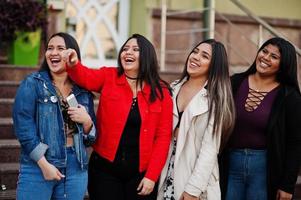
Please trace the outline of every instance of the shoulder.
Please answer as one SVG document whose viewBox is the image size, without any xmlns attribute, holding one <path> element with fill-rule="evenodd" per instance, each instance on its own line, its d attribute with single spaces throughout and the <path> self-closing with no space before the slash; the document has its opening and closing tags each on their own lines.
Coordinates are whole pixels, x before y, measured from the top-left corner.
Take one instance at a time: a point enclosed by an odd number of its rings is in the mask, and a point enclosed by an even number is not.
<svg viewBox="0 0 301 200">
<path fill-rule="evenodd" d="M 178 80 L 173 81 L 170 85 L 173 89 L 180 81 L 180 79 L 176 79 Z"/>
<path fill-rule="evenodd" d="M 40 72 L 34 72 L 28 75 L 22 80 L 21 84 L 32 84 L 30 85 L 36 84 L 38 79 L 41 77 Z"/>
<path fill-rule="evenodd" d="M 241 73 L 238 73 L 231 76 L 231 81 L 232 83 L 236 83 L 241 81 L 248 76 L 245 72 Z"/>
<path fill-rule="evenodd" d="M 285 97 L 286 101 L 290 104 L 300 104 L 297 106 L 301 106 L 301 96 L 300 92 L 295 89 L 295 88 L 288 86 L 286 86 L 285 89 L 286 90 Z"/>
</svg>

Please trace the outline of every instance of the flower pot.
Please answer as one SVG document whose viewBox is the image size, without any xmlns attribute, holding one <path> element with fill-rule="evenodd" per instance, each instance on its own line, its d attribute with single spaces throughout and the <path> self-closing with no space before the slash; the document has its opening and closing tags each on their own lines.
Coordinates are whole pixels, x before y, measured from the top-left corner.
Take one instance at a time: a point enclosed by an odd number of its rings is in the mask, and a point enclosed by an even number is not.
<svg viewBox="0 0 301 200">
<path fill-rule="evenodd" d="M 40 48 L 41 38 L 41 30 L 38 30 L 34 32 L 19 32 L 17 33 L 17 37 L 12 43 L 9 50 L 8 60 L 9 64 L 12 64 L 22 66 L 26 66 L 35 67 L 38 65 L 39 59 Z"/>
</svg>

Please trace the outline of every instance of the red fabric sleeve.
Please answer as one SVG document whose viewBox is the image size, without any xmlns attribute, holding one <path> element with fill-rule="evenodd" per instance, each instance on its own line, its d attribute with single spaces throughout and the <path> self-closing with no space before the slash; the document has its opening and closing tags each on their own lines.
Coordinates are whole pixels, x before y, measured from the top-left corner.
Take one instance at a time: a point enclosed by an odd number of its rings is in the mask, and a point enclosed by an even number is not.
<svg viewBox="0 0 301 200">
<path fill-rule="evenodd" d="M 167 158 L 172 132 L 172 108 L 173 110 L 172 100 L 168 90 L 165 87 L 164 92 L 164 98 L 162 101 L 162 111 L 160 119 L 160 121 L 157 126 L 155 135 L 154 144 L 153 150 L 148 168 L 146 172 L 145 177 L 150 179 L 154 181 L 157 181 L 165 164 Z"/>
<path fill-rule="evenodd" d="M 84 88 L 90 91 L 99 92 L 101 89 L 105 81 L 105 75 L 106 67 L 103 67 L 99 69 L 94 69 L 88 68 L 85 66 L 80 62 L 79 62 L 73 67 L 68 67 L 67 65 L 67 72 L 69 76 L 75 83 Z"/>
</svg>

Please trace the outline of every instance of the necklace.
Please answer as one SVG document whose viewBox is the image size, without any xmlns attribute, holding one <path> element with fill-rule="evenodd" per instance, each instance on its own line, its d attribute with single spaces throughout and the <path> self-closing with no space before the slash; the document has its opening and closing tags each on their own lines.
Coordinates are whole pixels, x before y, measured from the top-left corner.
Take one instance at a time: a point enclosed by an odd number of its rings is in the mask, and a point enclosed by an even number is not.
<svg viewBox="0 0 301 200">
<path fill-rule="evenodd" d="M 134 80 L 139 80 L 139 78 L 137 77 L 131 77 L 124 73 L 127 79 Z"/>
</svg>

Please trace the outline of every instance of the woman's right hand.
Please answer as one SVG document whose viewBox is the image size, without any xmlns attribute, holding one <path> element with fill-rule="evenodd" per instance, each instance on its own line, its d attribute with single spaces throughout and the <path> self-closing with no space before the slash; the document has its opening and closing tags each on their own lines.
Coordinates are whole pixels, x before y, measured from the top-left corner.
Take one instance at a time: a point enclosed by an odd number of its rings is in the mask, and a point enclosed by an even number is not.
<svg viewBox="0 0 301 200">
<path fill-rule="evenodd" d="M 55 166 L 51 164 L 46 160 L 44 156 L 37 162 L 40 168 L 41 169 L 45 180 L 58 180 L 58 181 L 65 177 Z"/>
<path fill-rule="evenodd" d="M 181 200 L 202 200 L 200 198 L 195 196 L 191 195 L 188 193 L 184 191 L 181 196 L 180 199 Z"/>
<path fill-rule="evenodd" d="M 61 52 L 61 56 L 63 60 L 67 65 L 69 67 L 73 67 L 77 64 L 79 59 L 78 60 L 78 56 L 75 50 L 70 48 L 62 51 Z"/>
</svg>

